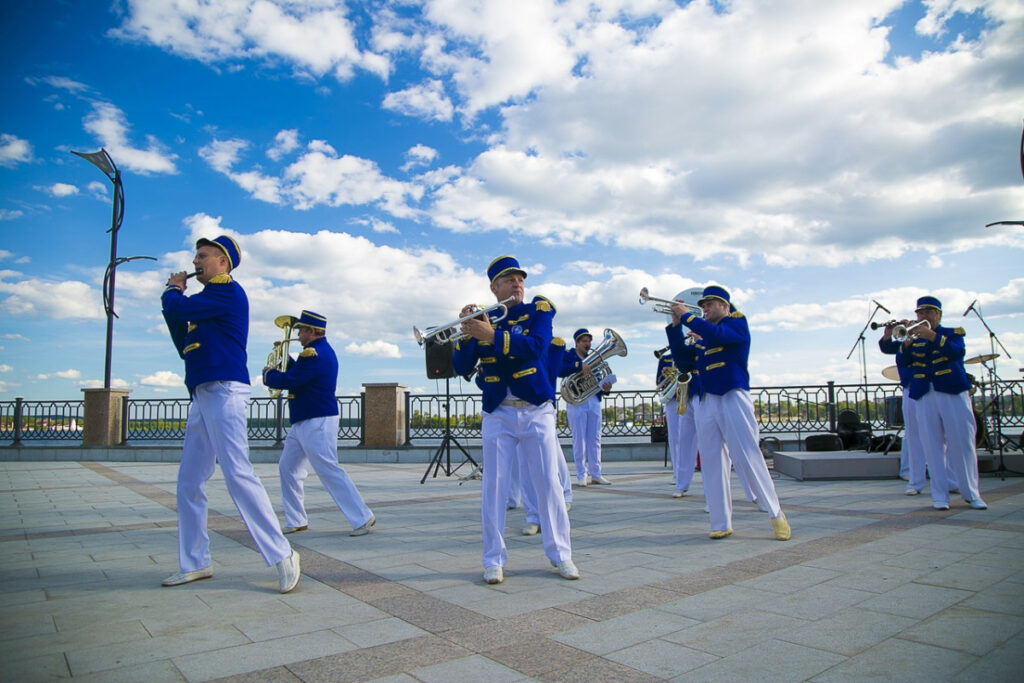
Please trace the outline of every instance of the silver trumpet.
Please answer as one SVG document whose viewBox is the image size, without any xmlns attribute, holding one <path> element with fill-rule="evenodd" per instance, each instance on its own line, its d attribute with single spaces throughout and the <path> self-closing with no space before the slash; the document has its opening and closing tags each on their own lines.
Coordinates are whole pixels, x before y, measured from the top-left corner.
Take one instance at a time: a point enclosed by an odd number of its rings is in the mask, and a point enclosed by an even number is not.
<svg viewBox="0 0 1024 683">
<path fill-rule="evenodd" d="M 582 363 L 591 369 L 592 375 L 588 378 L 581 370 L 565 378 L 560 386 L 560 396 L 569 404 L 580 405 L 600 391 L 603 379 L 612 373 L 604 359 L 614 356 L 627 356 L 627 346 L 619 334 L 613 330 L 605 328 L 603 341 L 596 347 L 592 349 Z"/>
<path fill-rule="evenodd" d="M 652 311 L 659 314 L 663 314 L 672 315 L 671 306 L 675 304 L 683 305 L 695 315 L 699 317 L 703 317 L 703 312 L 700 307 L 680 301 L 669 300 L 653 297 L 649 295 L 647 286 L 641 289 L 639 296 L 639 302 L 642 306 L 653 302 Z"/>
<path fill-rule="evenodd" d="M 472 312 L 458 319 L 446 324 L 430 328 L 421 332 L 417 327 L 413 327 L 414 336 L 418 344 L 422 346 L 427 340 L 433 340 L 437 343 L 442 344 L 459 341 L 469 336 L 463 333 L 460 328 L 463 322 L 486 315 L 492 323 L 501 322 L 508 314 L 508 308 L 515 300 L 515 296 L 511 296 L 506 299 L 485 308 L 476 307 Z M 491 318 L 489 314 L 500 311 L 499 316 Z"/>
<path fill-rule="evenodd" d="M 918 335 L 916 331 L 924 325 L 924 329 L 931 329 L 930 323 L 926 320 L 921 320 L 909 325 L 904 322 L 899 323 L 894 326 L 891 333 L 892 339 L 898 342 L 903 342 L 909 337 L 914 338 Z"/>
</svg>

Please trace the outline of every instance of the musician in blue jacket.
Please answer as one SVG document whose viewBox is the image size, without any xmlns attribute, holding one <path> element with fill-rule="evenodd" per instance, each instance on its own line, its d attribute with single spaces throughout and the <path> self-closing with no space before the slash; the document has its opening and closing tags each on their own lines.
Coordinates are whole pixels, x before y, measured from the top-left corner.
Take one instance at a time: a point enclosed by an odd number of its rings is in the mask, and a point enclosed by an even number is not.
<svg viewBox="0 0 1024 683">
<path fill-rule="evenodd" d="M 311 466 L 352 527 L 351 536 L 367 535 L 376 521 L 351 479 L 338 463 L 337 444 L 339 417 L 336 389 L 339 366 L 336 354 L 326 338 L 326 317 L 304 309 L 297 319 L 293 318 L 299 341 L 303 349 L 285 371 L 268 367 L 263 370 L 263 385 L 273 389 L 288 390 L 288 402 L 291 427 L 288 432 L 279 463 L 285 521 L 285 535 L 308 529 L 308 520 L 304 506 L 304 484 Z"/>
<path fill-rule="evenodd" d="M 491 290 L 499 303 L 512 297 L 505 317 L 495 324 L 482 316 L 462 322 L 462 331 L 468 338 L 456 342 L 452 361 L 457 375 L 467 375 L 479 364 L 483 408 L 482 435 L 483 469 L 481 493 L 484 580 L 491 584 L 503 582 L 507 551 L 503 536 L 506 509 L 505 500 L 511 468 L 515 466 L 517 447 L 525 455 L 526 475 L 536 492 L 544 550 L 550 561 L 565 579 L 579 579 L 579 573 L 572 561 L 569 522 L 558 477 L 555 430 L 554 388 L 547 365 L 548 350 L 552 340 L 553 306 L 540 296 L 529 303 L 524 302 L 526 273 L 512 256 L 501 256 L 493 260 L 487 270 Z M 467 305 L 459 315 L 460 319 L 472 313 L 476 305 Z"/>
<path fill-rule="evenodd" d="M 923 448 L 931 481 L 930 489 L 934 509 L 949 510 L 949 485 L 946 472 L 947 463 L 966 502 L 974 509 L 988 509 L 979 492 L 977 458 L 975 448 L 976 425 L 969 395 L 970 384 L 964 368 L 965 345 L 963 328 L 941 327 L 942 310 L 940 300 L 931 295 L 917 299 L 916 320 L 929 323 L 914 328 L 903 343 L 903 353 L 910 355 L 909 397 L 916 401 L 921 444 Z"/>
<path fill-rule="evenodd" d="M 886 325 L 878 345 L 882 353 L 895 356 L 897 370 L 902 388 L 902 410 L 904 425 L 904 434 L 901 444 L 901 476 L 905 467 L 907 475 L 907 485 L 904 493 L 911 496 L 920 494 L 925 486 L 926 478 L 926 466 L 924 450 L 921 444 L 917 414 L 918 410 L 918 401 L 910 397 L 911 365 L 911 352 L 902 343 L 892 338 L 893 325 Z"/>
<path fill-rule="evenodd" d="M 613 373 L 602 377 L 601 390 L 578 405 L 567 402 L 566 413 L 571 432 L 577 484 L 582 487 L 592 484 L 603 485 L 611 485 L 611 481 L 603 476 L 601 465 L 602 397 L 608 393 L 617 379 Z M 564 351 L 558 376 L 565 377 L 580 371 L 587 377 L 594 375 L 591 368 L 583 363 L 590 353 L 592 340 L 592 335 L 585 327 L 574 331 L 574 349 Z"/>
<path fill-rule="evenodd" d="M 193 263 L 203 290 L 191 296 L 185 296 L 187 277 L 184 271 L 170 275 L 162 299 L 162 311 L 175 347 L 185 363 L 185 383 L 191 398 L 177 483 L 177 506 L 180 571 L 161 582 L 168 587 L 212 577 L 209 537 L 206 527 L 208 504 L 205 487 L 219 462 L 229 493 L 267 566 L 276 565 L 281 593 L 292 591 L 300 577 L 299 555 L 293 551 L 281 531 L 268 496 L 249 459 L 246 422 L 250 385 L 247 367 L 248 301 L 243 288 L 229 275 L 239 264 L 241 256 L 237 243 L 227 235 L 212 239 L 198 239 Z"/>
<path fill-rule="evenodd" d="M 700 336 L 703 345 L 696 347 L 696 366 L 701 378 L 700 403 L 696 416 L 702 473 L 711 526 L 710 539 L 722 539 L 732 534 L 732 504 L 728 463 L 730 458 L 738 472 L 742 472 L 760 504 L 767 508 L 776 540 L 786 541 L 791 537 L 791 529 L 779 504 L 776 491 L 759 446 L 758 429 L 749 392 L 748 356 L 751 338 L 746 318 L 731 305 L 729 291 L 719 286 L 706 286 L 698 303 L 705 317 L 700 318 L 680 302 L 671 306 L 672 322 L 667 329 L 668 340 L 674 349 L 683 345 L 683 325 Z"/>
</svg>

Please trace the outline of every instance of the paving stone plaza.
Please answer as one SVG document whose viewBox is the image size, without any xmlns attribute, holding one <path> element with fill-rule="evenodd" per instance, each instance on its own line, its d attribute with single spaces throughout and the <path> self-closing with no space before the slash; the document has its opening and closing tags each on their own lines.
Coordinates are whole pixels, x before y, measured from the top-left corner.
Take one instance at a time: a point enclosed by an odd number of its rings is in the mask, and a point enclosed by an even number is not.
<svg viewBox="0 0 1024 683">
<path fill-rule="evenodd" d="M 288 536 L 301 555 L 302 577 L 295 592 L 280 595 L 275 569 L 264 567 L 217 473 L 208 485 L 214 577 L 167 589 L 159 581 L 177 570 L 174 463 L 0 462 L 1 669 L 5 681 L 81 680 L 98 681 L 643 681 L 1024 681 L 1024 478 L 983 475 L 980 488 L 990 509 L 976 512 L 955 495 L 949 512 L 933 511 L 927 495 L 908 497 L 900 480 L 799 481 L 777 476 L 776 487 L 794 534 L 789 542 L 775 542 L 767 516 L 745 500 L 734 478 L 734 536 L 710 541 L 698 474 L 687 497 L 672 500 L 671 472 L 658 461 L 605 463 L 614 485 L 576 489 L 570 519 L 579 581 L 562 580 L 543 555 L 540 536 L 522 537 L 523 511 L 509 511 L 506 535 L 510 556 L 502 585 L 482 582 L 478 481 L 439 476 L 419 485 L 424 465 L 360 463 L 344 465 L 379 520 L 371 534 L 356 538 L 314 476 L 306 483 L 310 530 Z M 256 465 L 280 515 L 280 488 L 275 464 Z"/>
</svg>

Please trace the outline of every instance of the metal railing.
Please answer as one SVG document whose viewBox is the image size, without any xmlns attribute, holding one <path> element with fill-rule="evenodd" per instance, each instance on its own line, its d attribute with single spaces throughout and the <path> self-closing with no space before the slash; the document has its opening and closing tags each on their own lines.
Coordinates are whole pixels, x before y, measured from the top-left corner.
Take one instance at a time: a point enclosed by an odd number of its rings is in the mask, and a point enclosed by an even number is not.
<svg viewBox="0 0 1024 683">
<path fill-rule="evenodd" d="M 799 442 L 810 433 L 835 432 L 841 412 L 851 410 L 876 433 L 894 431 L 895 415 L 902 392 L 897 384 L 828 384 L 752 388 L 751 395 L 762 436 L 783 436 Z M 16 446 L 28 441 L 82 441 L 84 400 L 27 401 L 19 397 L 12 401 L 0 401 L 0 440 Z M 480 394 L 406 394 L 406 433 L 409 441 L 442 439 L 447 421 L 452 435 L 461 440 L 479 440 L 480 436 L 482 406 Z M 122 415 L 122 440 L 126 442 L 180 441 L 184 436 L 190 400 L 185 398 L 167 399 L 126 399 Z M 663 423 L 662 408 L 652 391 L 616 391 L 603 399 L 603 438 L 634 440 L 650 437 L 652 425 Z M 1024 430 L 1024 380 L 1012 380 L 984 386 L 973 397 L 974 406 L 990 433 L 995 430 L 996 412 L 1002 429 L 1017 432 Z M 281 443 L 289 430 L 286 399 L 263 397 L 250 399 L 248 421 L 250 440 Z M 350 446 L 363 443 L 364 395 L 337 397 L 340 414 L 338 439 Z M 557 430 L 560 438 L 571 437 L 563 402 L 557 404 Z"/>
</svg>

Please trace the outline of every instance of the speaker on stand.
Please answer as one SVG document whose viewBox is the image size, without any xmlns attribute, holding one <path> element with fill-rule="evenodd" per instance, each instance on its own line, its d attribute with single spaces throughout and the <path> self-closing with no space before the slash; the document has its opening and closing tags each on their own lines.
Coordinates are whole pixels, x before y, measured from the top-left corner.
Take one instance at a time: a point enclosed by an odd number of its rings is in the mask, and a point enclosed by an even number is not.
<svg viewBox="0 0 1024 683">
<path fill-rule="evenodd" d="M 444 426 L 444 437 L 419 483 L 423 484 L 433 468 L 433 477 L 436 478 L 444 460 L 444 473 L 448 477 L 468 461 L 478 470 L 480 466 L 451 433 L 450 414 L 450 378 L 455 376 L 452 356 L 454 348 L 454 342 L 436 342 L 431 338 L 424 340 L 427 378 L 436 380 L 445 379 Z M 451 463 L 451 447 L 453 443 L 465 456 L 465 460 L 453 469 Z"/>
</svg>

